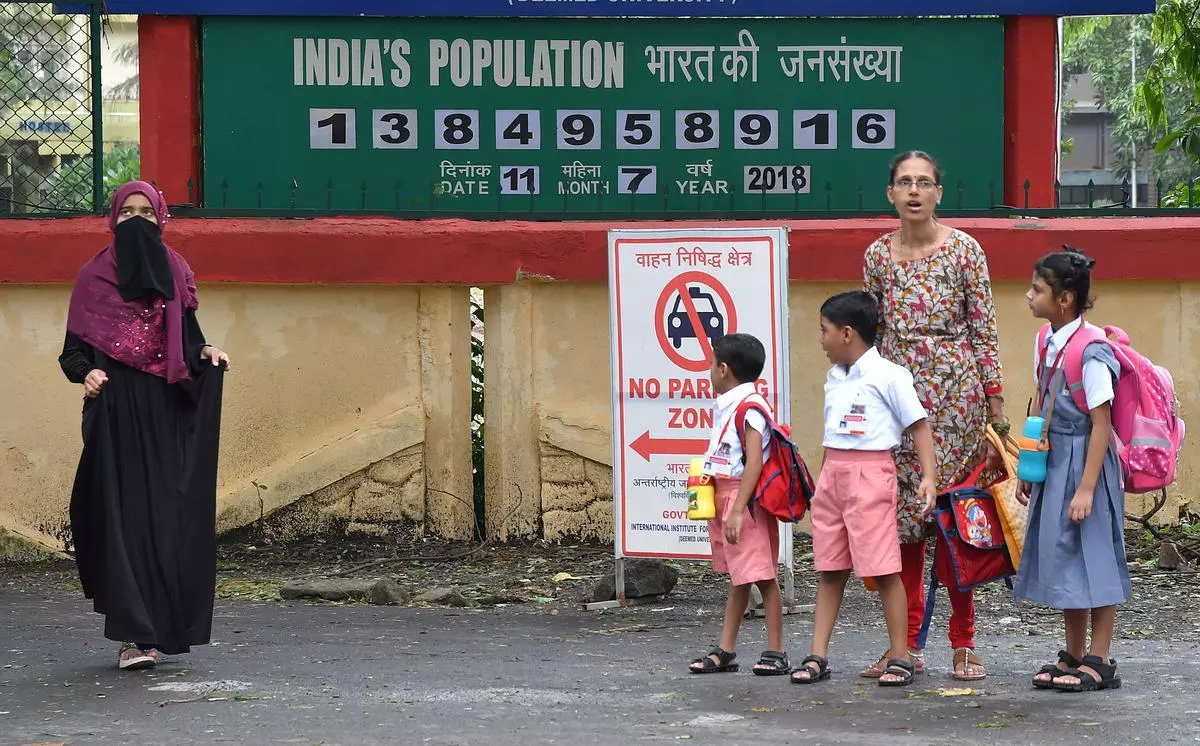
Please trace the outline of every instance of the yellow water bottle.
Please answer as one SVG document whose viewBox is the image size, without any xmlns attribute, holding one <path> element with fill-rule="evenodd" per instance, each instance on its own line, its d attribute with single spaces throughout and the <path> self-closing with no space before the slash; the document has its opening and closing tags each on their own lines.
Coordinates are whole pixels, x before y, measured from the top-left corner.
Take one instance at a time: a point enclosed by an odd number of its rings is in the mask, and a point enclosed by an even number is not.
<svg viewBox="0 0 1200 746">
<path fill-rule="evenodd" d="M 716 518 L 715 493 L 715 488 L 711 477 L 703 473 L 704 458 L 693 458 L 690 463 L 687 483 L 688 505 L 688 519 L 693 520 L 710 520 Z"/>
</svg>

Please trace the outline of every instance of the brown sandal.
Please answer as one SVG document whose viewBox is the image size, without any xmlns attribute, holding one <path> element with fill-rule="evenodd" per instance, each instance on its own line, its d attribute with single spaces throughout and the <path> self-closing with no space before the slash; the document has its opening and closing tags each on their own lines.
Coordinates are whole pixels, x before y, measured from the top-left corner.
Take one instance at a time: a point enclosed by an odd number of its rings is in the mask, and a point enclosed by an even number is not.
<svg viewBox="0 0 1200 746">
<path fill-rule="evenodd" d="M 886 652 L 880 659 L 861 671 L 859 675 L 863 678 L 878 679 L 886 672 L 886 668 L 890 659 Z M 915 674 L 920 675 L 925 673 L 925 669 L 924 652 L 916 653 L 910 650 L 908 654 L 914 666 Z"/>
<path fill-rule="evenodd" d="M 125 643 L 120 648 L 118 656 L 118 665 L 120 670 L 127 670 L 134 671 L 154 668 L 156 664 L 156 656 L 149 655 L 133 643 Z"/>
<path fill-rule="evenodd" d="M 983 662 L 971 648 L 962 647 L 956 650 L 953 657 L 953 678 L 958 681 L 978 681 L 987 678 L 987 672 Z M 982 673 L 971 674 L 967 672 L 968 666 L 978 668 Z M 960 666 L 963 671 L 960 673 Z"/>
</svg>

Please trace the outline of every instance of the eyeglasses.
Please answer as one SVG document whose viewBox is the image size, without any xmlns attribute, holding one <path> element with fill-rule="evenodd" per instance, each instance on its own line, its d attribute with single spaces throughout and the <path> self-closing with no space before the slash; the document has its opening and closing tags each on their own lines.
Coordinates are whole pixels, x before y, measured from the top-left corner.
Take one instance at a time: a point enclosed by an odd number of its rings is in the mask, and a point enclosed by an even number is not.
<svg viewBox="0 0 1200 746">
<path fill-rule="evenodd" d="M 928 179 L 921 179 L 914 181 L 910 178 L 904 177 L 893 183 L 893 187 L 899 189 L 911 189 L 914 183 L 919 191 L 926 192 L 933 190 L 939 185 L 935 182 Z"/>
</svg>

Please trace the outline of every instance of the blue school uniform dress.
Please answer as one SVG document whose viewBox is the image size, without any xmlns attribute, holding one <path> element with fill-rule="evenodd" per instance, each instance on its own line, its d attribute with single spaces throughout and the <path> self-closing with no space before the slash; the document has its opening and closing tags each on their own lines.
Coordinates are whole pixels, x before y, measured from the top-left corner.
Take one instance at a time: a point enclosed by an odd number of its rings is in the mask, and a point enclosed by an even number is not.
<svg viewBox="0 0 1200 746">
<path fill-rule="evenodd" d="M 1123 603 L 1132 596 L 1124 543 L 1124 484 L 1115 441 L 1111 438 L 1094 492 L 1091 516 L 1076 525 L 1069 517 L 1070 504 L 1083 474 L 1092 427 L 1090 415 L 1079 410 L 1066 388 L 1065 373 L 1061 366 L 1055 371 L 1053 361 L 1082 321 L 1076 320 L 1051 335 L 1045 351 L 1035 350 L 1035 367 L 1040 385 L 1058 386 L 1048 432 L 1049 449 L 1047 477 L 1043 484 L 1033 486 L 1026 540 L 1014 591 L 1015 595 L 1058 609 L 1088 609 Z M 1083 353 L 1083 381 L 1089 408 L 1112 400 L 1114 384 L 1120 368 L 1112 349 L 1103 344 L 1090 344 Z M 1045 416 L 1050 396 L 1046 396 L 1041 415 Z"/>
</svg>

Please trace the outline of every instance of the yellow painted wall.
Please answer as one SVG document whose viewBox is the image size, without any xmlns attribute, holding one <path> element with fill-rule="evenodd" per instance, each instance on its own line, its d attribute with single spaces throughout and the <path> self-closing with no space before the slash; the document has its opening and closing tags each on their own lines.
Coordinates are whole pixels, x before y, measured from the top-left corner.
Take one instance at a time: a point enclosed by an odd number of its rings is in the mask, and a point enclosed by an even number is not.
<svg viewBox="0 0 1200 746">
<path fill-rule="evenodd" d="M 472 532 L 469 387 L 453 386 L 469 376 L 469 311 L 466 288 L 415 287 L 227 286 L 201 287 L 200 319 L 208 340 L 228 350 L 235 364 L 226 380 L 218 493 L 218 521 L 222 529 L 238 528 L 276 509 L 293 518 L 275 528 L 282 535 L 301 535 L 316 525 L 355 526 L 378 533 L 408 521 L 416 521 L 435 533 L 469 539 Z M 56 364 L 63 340 L 69 291 L 66 286 L 0 286 L 0 348 L 7 351 L 4 410 L 0 418 L 0 527 L 59 547 L 80 446 L 81 387 L 68 383 Z"/>
<path fill-rule="evenodd" d="M 282 538 L 350 530 L 380 533 L 417 527 L 439 535 L 468 538 L 472 531 L 470 436 L 470 316 L 466 287 L 202 286 L 200 317 L 208 338 L 228 350 L 236 363 L 226 383 L 217 519 L 223 532 L 245 526 L 267 513 L 269 529 Z M 604 285 L 525 282 L 486 290 L 486 526 L 490 536 L 612 539 L 612 501 L 608 291 Z M 0 415 L 0 530 L 60 548 L 79 443 L 80 388 L 68 383 L 57 368 L 69 294 L 67 286 L 0 286 L 0 349 L 5 350 L 4 407 Z M 1200 284 L 1123 282 L 1099 283 L 1093 322 L 1124 325 L 1140 350 L 1173 372 L 1185 415 L 1200 410 L 1200 336 L 1193 333 L 1200 310 Z M 826 364 L 816 340 L 817 310 L 825 298 L 850 284 L 791 283 L 790 310 L 793 427 L 807 458 L 819 464 L 821 389 Z M 1023 303 L 1024 284 L 1003 282 L 995 285 L 1009 413 L 1018 427 L 1032 388 L 1032 338 L 1038 327 Z M 1188 488 L 1200 468 L 1200 449 L 1185 447 L 1171 502 L 1159 517 L 1174 522 L 1184 509 L 1200 513 L 1200 502 Z M 1141 500 L 1130 497 L 1130 512 L 1139 511 Z"/>
<path fill-rule="evenodd" d="M 521 329 L 521 340 L 530 346 L 518 359 L 499 352 L 488 360 L 488 532 L 503 537 L 520 535 L 541 524 L 546 538 L 586 537 L 611 540 L 612 502 L 611 451 L 608 289 L 602 284 L 564 285 L 533 283 L 488 290 L 488 336 L 509 334 L 505 329 Z M 1200 335 L 1192 332 L 1200 315 L 1200 283 L 1100 282 L 1094 289 L 1098 307 L 1088 316 L 1093 323 L 1124 326 L 1139 350 L 1172 371 L 1185 416 L 1200 409 Z M 818 308 L 832 294 L 856 287 L 850 283 L 792 283 L 789 295 L 793 432 L 811 465 L 819 464 L 823 381 L 828 365 L 817 342 Z M 1018 429 L 1034 390 L 1032 372 L 1033 339 L 1041 323 L 1030 315 L 1024 300 L 1027 283 L 1000 282 L 994 286 L 1006 383 L 1006 410 Z M 1200 513 L 1200 497 L 1186 489 L 1200 467 L 1200 449 L 1189 447 L 1183 451 L 1176 484 L 1159 519 L 1175 522 L 1183 510 Z M 1130 495 L 1126 505 L 1131 514 L 1143 513 L 1145 498 Z M 530 495 L 541 494 L 540 506 Z"/>
</svg>

